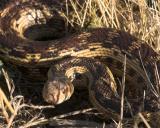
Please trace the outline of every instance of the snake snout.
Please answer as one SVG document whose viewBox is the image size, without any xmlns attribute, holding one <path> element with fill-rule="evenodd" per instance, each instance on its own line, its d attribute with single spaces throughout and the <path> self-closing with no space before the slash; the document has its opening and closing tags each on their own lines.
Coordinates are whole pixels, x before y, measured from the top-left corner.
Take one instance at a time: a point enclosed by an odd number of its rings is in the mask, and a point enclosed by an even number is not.
<svg viewBox="0 0 160 128">
<path fill-rule="evenodd" d="M 55 105 L 60 104 L 69 99 L 70 99 L 71 95 L 72 96 L 74 89 L 73 85 L 68 81 L 64 80 L 50 80 L 49 82 L 48 80 L 44 86 L 43 90 L 42 94 L 43 92 L 43 97 L 46 102 L 50 103 Z"/>
</svg>

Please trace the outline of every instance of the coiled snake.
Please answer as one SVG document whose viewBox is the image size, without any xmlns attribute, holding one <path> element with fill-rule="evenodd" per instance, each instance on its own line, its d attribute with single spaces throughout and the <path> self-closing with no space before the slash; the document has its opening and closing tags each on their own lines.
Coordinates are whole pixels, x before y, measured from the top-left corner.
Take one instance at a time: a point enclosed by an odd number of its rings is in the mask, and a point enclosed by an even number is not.
<svg viewBox="0 0 160 128">
<path fill-rule="evenodd" d="M 36 68 L 38 71 L 40 67 L 51 67 L 48 73 L 48 79 L 43 90 L 43 96 L 46 101 L 52 103 L 57 104 L 61 103 L 70 98 L 74 90 L 74 86 L 87 86 L 89 91 L 90 99 L 94 106 L 107 117 L 109 116 L 115 119 L 120 119 L 120 98 L 122 90 L 118 79 L 121 81 L 123 75 L 124 63 L 126 57 L 126 80 L 125 97 L 128 102 L 125 101 L 124 106 L 124 118 L 128 118 L 136 114 L 141 111 L 142 112 L 146 111 L 151 112 L 158 111 L 158 104 L 155 103 L 154 97 L 148 85 L 150 84 L 143 69 L 142 64 L 146 67 L 147 71 L 152 72 L 153 66 L 156 62 L 159 72 L 160 66 L 160 55 L 146 43 L 138 39 L 126 32 L 109 28 L 98 28 L 88 31 L 66 37 L 60 38 L 53 40 L 52 35 L 59 33 L 62 35 L 61 29 L 55 29 L 56 25 L 52 24 L 57 17 L 59 21 L 63 22 L 63 18 L 57 13 L 56 14 L 51 11 L 48 4 L 43 4 L 43 7 L 40 3 L 33 1 L 28 2 L 10 3 L 1 11 L 0 26 L 1 30 L 0 37 L 0 57 L 6 62 L 10 62 L 16 65 L 28 68 Z M 52 38 L 51 40 L 43 41 L 43 38 Z M 146 95 L 144 98 L 144 91 Z"/>
</svg>

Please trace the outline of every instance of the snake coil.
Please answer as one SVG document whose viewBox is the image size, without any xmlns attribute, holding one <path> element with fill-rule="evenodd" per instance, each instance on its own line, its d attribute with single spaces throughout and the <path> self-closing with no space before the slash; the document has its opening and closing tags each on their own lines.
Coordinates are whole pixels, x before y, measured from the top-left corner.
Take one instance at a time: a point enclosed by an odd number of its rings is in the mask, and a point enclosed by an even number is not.
<svg viewBox="0 0 160 128">
<path fill-rule="evenodd" d="M 16 0 L 7 4 L 0 12 L 0 58 L 7 63 L 10 62 L 20 67 L 24 67 L 32 73 L 32 68 L 36 68 L 35 75 L 39 73 L 41 68 L 45 67 L 49 68 L 53 64 L 58 66 L 52 66 L 49 71 L 48 80 L 44 86 L 43 95 L 45 100 L 52 103 L 57 104 L 69 99 L 74 91 L 74 87 L 80 83 L 84 83 L 88 88 L 90 95 L 91 102 L 97 107 L 97 109 L 103 113 L 105 117 L 111 116 L 109 117 L 116 119 L 120 119 L 120 100 L 117 96 L 121 94 L 121 87 L 118 83 L 117 79 L 122 79 L 123 73 L 123 62 L 126 55 L 126 86 L 125 93 L 128 101 L 131 107 L 128 107 L 126 100 L 125 103 L 125 107 L 124 116 L 127 118 L 132 116 L 140 112 L 154 112 L 159 111 L 159 108 L 154 95 L 153 95 L 149 85 L 150 83 L 146 77 L 142 64 L 142 62 L 147 69 L 147 71 L 152 72 L 153 65 L 157 63 L 158 73 L 160 70 L 160 55 L 151 47 L 146 43 L 140 40 L 126 32 L 109 28 L 99 28 L 65 37 L 63 37 L 65 33 L 63 29 L 65 28 L 64 18 L 57 12 L 52 10 L 50 0 L 43 1 L 37 0 L 23 0 L 25 1 Z M 143 97 L 144 91 L 145 91 L 147 96 Z M 139 107 L 139 106 L 143 106 L 141 111 Z"/>
</svg>

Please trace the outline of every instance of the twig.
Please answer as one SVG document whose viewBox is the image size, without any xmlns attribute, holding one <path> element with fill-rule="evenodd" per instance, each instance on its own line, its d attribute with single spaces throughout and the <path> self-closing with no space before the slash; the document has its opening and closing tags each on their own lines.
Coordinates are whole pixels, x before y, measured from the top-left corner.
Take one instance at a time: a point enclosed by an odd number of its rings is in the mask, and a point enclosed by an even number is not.
<svg viewBox="0 0 160 128">
<path fill-rule="evenodd" d="M 50 108 L 55 108 L 55 106 L 51 105 L 44 106 L 40 106 L 31 104 L 27 105 L 29 104 L 24 104 L 20 106 L 22 107 L 26 107 L 35 109 L 39 109 Z"/>
</svg>

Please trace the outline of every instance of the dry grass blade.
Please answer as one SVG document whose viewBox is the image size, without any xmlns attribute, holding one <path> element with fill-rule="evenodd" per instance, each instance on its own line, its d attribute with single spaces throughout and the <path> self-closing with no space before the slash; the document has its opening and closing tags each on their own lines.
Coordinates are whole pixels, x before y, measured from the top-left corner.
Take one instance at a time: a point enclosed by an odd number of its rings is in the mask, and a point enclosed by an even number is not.
<svg viewBox="0 0 160 128">
<path fill-rule="evenodd" d="M 0 97 L 0 107 L 2 111 L 3 116 L 2 114 L 3 118 L 4 117 L 8 124 L 9 120 L 9 116 L 7 112 L 4 104 L 3 99 L 4 98 Z"/>
<path fill-rule="evenodd" d="M 139 115 L 139 116 L 143 121 L 147 128 L 151 128 L 151 127 L 146 120 L 142 114 L 142 113 L 137 114 Z"/>
<path fill-rule="evenodd" d="M 82 21 L 80 17 L 80 16 L 76 7 L 76 4 L 72 1 L 74 0 L 69 0 L 75 12 L 80 24 L 82 23 Z"/>
<path fill-rule="evenodd" d="M 81 25 L 82 29 L 84 27 L 84 23 L 85 21 L 88 8 L 90 1 L 91 0 L 87 0 L 86 2 L 86 6 L 85 9 L 84 14 Z"/>
<path fill-rule="evenodd" d="M 125 84 L 126 68 L 126 56 L 125 54 L 124 61 L 124 68 L 122 80 L 122 89 L 121 102 L 121 111 L 120 120 L 117 128 L 122 128 L 123 112 L 124 110 L 124 99 L 126 98 L 124 98 Z"/>
<path fill-rule="evenodd" d="M 109 17 L 111 17 L 110 13 L 109 13 L 107 8 L 105 8 L 103 1 L 96 0 L 97 3 L 100 10 L 102 14 L 102 18 L 105 25 L 106 24 L 108 27 L 108 22 L 106 16 L 105 15 L 105 11 L 107 13 Z"/>
<path fill-rule="evenodd" d="M 56 116 L 50 119 L 52 119 L 65 118 L 66 117 L 80 114 L 85 113 L 89 111 L 95 110 L 95 108 L 89 108 L 87 109 L 79 110 L 68 113 L 57 116 Z"/>
<path fill-rule="evenodd" d="M 10 114 L 14 114 L 15 112 L 14 108 L 12 107 L 11 102 L 10 102 L 5 94 L 1 88 L 0 89 L 0 107 L 2 110 L 2 112 L 8 124 L 9 122 L 9 118 Z M 10 93 L 11 89 L 11 86 L 9 81 L 9 77 L 6 71 L 2 68 L 1 70 L 5 78 L 7 84 L 7 88 L 9 91 Z M 9 113 L 8 111 L 9 109 Z"/>
<path fill-rule="evenodd" d="M 148 85 L 152 91 L 155 96 L 158 97 L 159 97 L 159 95 L 156 90 L 149 77 L 144 65 L 143 62 L 140 51 L 139 50 L 139 55 L 142 66 L 148 81 L 149 85 Z"/>
<path fill-rule="evenodd" d="M 15 111 L 14 112 L 11 116 L 9 120 L 7 128 L 10 128 L 12 125 L 13 121 L 15 118 L 17 114 L 18 110 L 20 110 L 21 107 L 20 106 L 22 101 L 22 97 L 21 99 L 19 99 L 18 103 L 16 105 Z"/>
<path fill-rule="evenodd" d="M 99 127 L 104 128 L 109 128 L 108 124 L 106 127 L 105 124 L 102 124 L 94 122 L 81 120 L 76 120 L 62 119 L 57 119 L 54 121 L 50 122 L 50 126 L 52 126 L 57 127 L 55 126 L 59 127 L 58 126 L 70 128 L 68 127 L 75 127 L 73 128 L 77 127 L 75 128 L 79 127 L 82 128 L 85 127 L 83 128 L 90 127 L 94 127 L 101 128 Z"/>
<path fill-rule="evenodd" d="M 12 87 L 11 88 L 10 79 L 7 72 L 2 68 L 2 72 L 5 78 L 6 82 L 9 92 L 10 92 Z"/>
<path fill-rule="evenodd" d="M 24 125 L 19 127 L 20 128 L 27 128 L 38 125 L 43 125 L 41 124 L 45 125 L 43 124 L 49 124 L 56 121 L 57 119 L 64 118 L 66 117 L 75 115 L 85 113 L 89 111 L 96 110 L 94 108 L 90 108 L 88 109 L 87 109 L 75 111 L 68 113 L 60 115 L 47 119 L 41 118 L 36 120 L 32 122 L 28 122 Z"/>
<path fill-rule="evenodd" d="M 156 82 L 156 86 L 157 92 L 160 98 L 160 78 L 157 66 L 155 63 L 155 72 Z"/>
<path fill-rule="evenodd" d="M 5 94 L 4 93 L 0 87 L 0 97 L 1 95 L 0 99 L 1 105 L 4 106 L 2 104 L 5 103 L 5 104 L 13 115 L 14 111 L 15 112 L 10 102 L 7 98 Z"/>
<path fill-rule="evenodd" d="M 95 122 L 88 121 L 82 120 L 77 120 L 63 119 L 56 119 L 49 122 L 50 127 L 51 126 L 54 127 L 64 127 L 71 128 L 69 127 L 74 128 L 86 128 L 91 127 L 89 128 L 93 127 L 96 128 L 94 127 L 101 128 L 99 127 L 106 128 L 114 128 L 115 126 L 115 124 L 112 124 L 106 125 Z M 27 128 L 31 126 L 22 126 L 24 127 L 18 127 L 21 128 Z M 36 124 L 34 124 L 32 123 L 31 127 L 32 126 L 36 126 Z"/>
<path fill-rule="evenodd" d="M 16 108 L 13 108 L 10 101 L 8 100 L 6 95 L 4 93 L 0 87 L 0 93 L 1 97 L 0 101 L 1 103 L 3 112 L 6 116 L 4 117 L 8 117 L 6 119 L 8 124 L 7 128 L 10 128 L 14 119 L 17 114 L 17 111 L 20 109 L 18 108 L 21 102 L 19 101 L 17 105 L 16 103 Z M 2 68 L 2 72 L 6 82 L 7 88 L 10 93 L 10 97 L 12 98 L 13 97 L 12 94 L 12 90 L 13 92 L 11 84 L 11 80 L 7 72 L 8 71 L 4 71 L 6 70 Z M 4 106 L 3 102 L 3 100 L 5 104 L 8 108 L 11 113 L 11 114 L 10 118 L 8 113 L 7 115 L 7 111 L 5 107 L 3 107 Z"/>
</svg>

